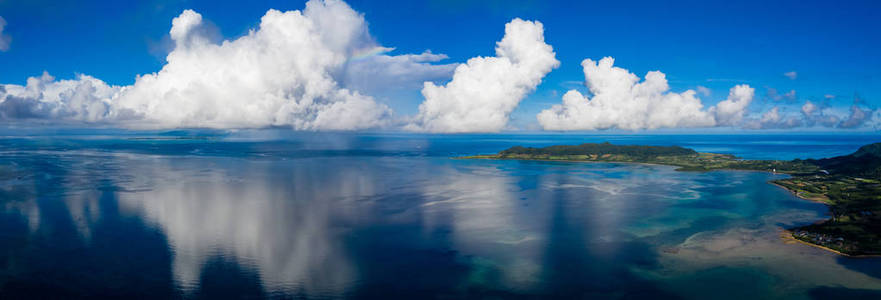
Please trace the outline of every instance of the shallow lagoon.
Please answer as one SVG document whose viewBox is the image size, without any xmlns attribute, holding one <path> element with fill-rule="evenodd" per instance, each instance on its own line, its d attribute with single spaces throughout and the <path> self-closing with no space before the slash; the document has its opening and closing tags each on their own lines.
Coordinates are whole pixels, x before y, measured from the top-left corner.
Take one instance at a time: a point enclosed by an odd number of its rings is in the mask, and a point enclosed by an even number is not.
<svg viewBox="0 0 881 300">
<path fill-rule="evenodd" d="M 667 166 L 628 164 L 466 160 L 449 159 L 454 155 L 490 153 L 518 144 L 535 146 L 605 141 L 630 144 L 677 145 L 753 158 L 822 157 L 850 153 L 863 144 L 881 140 L 878 136 L 720 136 L 664 135 L 645 136 L 499 135 L 432 136 L 401 134 L 289 134 L 248 132 L 179 139 L 190 132 L 142 136 L 5 137 L 0 142 L 0 283 L 2 296 L 25 297 L 51 296 L 228 297 L 238 296 L 316 298 L 359 297 L 509 297 L 522 296 L 676 298 L 802 298 L 880 294 L 881 259 L 847 259 L 806 245 L 785 243 L 780 237 L 780 228 L 823 220 L 826 207 L 797 198 L 766 182 L 783 175 L 744 171 L 678 172 Z"/>
</svg>

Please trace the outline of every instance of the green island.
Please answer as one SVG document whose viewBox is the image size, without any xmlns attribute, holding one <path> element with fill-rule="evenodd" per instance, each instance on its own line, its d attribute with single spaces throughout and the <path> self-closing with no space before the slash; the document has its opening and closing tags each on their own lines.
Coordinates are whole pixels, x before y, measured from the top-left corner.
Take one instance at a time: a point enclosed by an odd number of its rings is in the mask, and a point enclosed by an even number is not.
<svg viewBox="0 0 881 300">
<path fill-rule="evenodd" d="M 881 255 L 881 143 L 867 145 L 852 154 L 832 158 L 783 161 L 779 160 L 744 160 L 729 154 L 701 153 L 692 149 L 676 146 L 615 145 L 607 143 L 587 143 L 579 145 L 561 145 L 539 148 L 515 146 L 495 154 L 457 157 L 461 159 L 488 159 L 643 163 L 676 166 L 678 171 L 747 170 L 789 174 L 789 178 L 770 181 L 790 191 L 800 198 L 823 203 L 829 207 L 831 218 L 814 224 L 788 229 L 787 233 L 796 240 L 849 256 L 868 256 Z"/>
</svg>

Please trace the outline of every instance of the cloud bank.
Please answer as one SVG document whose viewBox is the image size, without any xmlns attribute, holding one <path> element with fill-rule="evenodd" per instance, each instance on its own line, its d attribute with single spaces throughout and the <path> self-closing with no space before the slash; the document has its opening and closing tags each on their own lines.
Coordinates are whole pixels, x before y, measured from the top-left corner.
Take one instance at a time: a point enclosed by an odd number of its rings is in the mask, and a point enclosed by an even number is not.
<svg viewBox="0 0 881 300">
<path fill-rule="evenodd" d="M 236 39 L 215 43 L 209 34 L 201 15 L 188 9 L 173 20 L 170 35 L 175 47 L 166 58 L 167 64 L 158 72 L 138 76 L 132 86 L 112 87 L 93 77 L 81 75 L 75 80 L 53 81 L 49 75 L 29 79 L 27 86 L 3 85 L 0 91 L 0 115 L 7 119 L 20 118 L 46 118 L 95 122 L 107 122 L 133 128 L 253 128 L 283 126 L 299 130 L 348 130 L 380 127 L 390 122 L 391 110 L 371 97 L 360 92 L 357 87 L 413 81 L 421 82 L 449 76 L 455 65 L 431 65 L 446 56 L 429 53 L 393 56 L 385 52 L 370 53 L 374 49 L 389 49 L 378 45 L 370 35 L 364 17 L 340 0 L 311 0 L 303 11 L 286 11 L 269 10 L 260 20 L 259 27 Z M 366 69 L 377 70 L 360 78 L 355 75 Z M 358 83 L 355 88 L 343 85 L 346 80 Z"/>
<path fill-rule="evenodd" d="M 419 107 L 419 113 L 406 128 L 412 130 L 434 132 L 496 132 L 504 129 L 509 119 L 510 114 L 524 97 L 535 89 L 544 76 L 559 65 L 552 47 L 544 42 L 544 29 L 542 23 L 535 21 L 525 21 L 518 18 L 506 24 L 504 38 L 496 44 L 496 57 L 476 57 L 469 59 L 467 63 L 457 67 L 451 81 L 442 87 L 426 81 L 422 90 L 425 100 Z"/>
<path fill-rule="evenodd" d="M 845 111 L 831 107 L 827 104 L 818 104 L 808 100 L 802 105 L 797 113 L 784 113 L 779 106 L 775 106 L 757 117 L 753 117 L 746 121 L 743 127 L 747 129 L 785 129 L 801 127 L 812 128 L 865 129 L 881 129 L 881 109 L 874 109 L 862 106 L 859 99 L 855 99 L 854 103 Z"/>
<path fill-rule="evenodd" d="M 821 107 L 807 100 L 801 108 L 802 116 L 808 126 L 835 127 L 839 123 L 841 118 L 834 113 L 829 107 Z"/>
<path fill-rule="evenodd" d="M 14 85 L 0 85 L 0 119 L 36 119 L 75 120 L 97 122 L 104 120 L 110 112 L 111 106 L 111 99 L 118 95 L 121 88 L 117 86 L 111 86 L 100 80 L 86 75 L 80 75 L 74 80 L 64 80 L 56 81 L 54 77 L 45 72 L 41 76 L 28 78 L 26 86 Z"/>
<path fill-rule="evenodd" d="M 665 74 L 658 71 L 648 72 L 641 83 L 639 77 L 622 68 L 614 66 L 614 58 L 606 57 L 597 62 L 587 58 L 582 62 L 586 86 L 593 97 L 588 97 L 575 90 L 568 91 L 563 97 L 563 103 L 542 111 L 536 116 L 540 124 L 545 130 L 575 130 L 620 129 L 632 130 L 666 128 L 724 126 L 736 125 L 743 117 L 744 111 L 753 98 L 754 89 L 746 85 L 738 85 L 731 89 L 727 99 L 706 110 L 694 90 L 688 90 L 682 93 L 671 92 Z"/>
<path fill-rule="evenodd" d="M 747 129 L 788 129 L 802 126 L 803 122 L 800 118 L 792 116 L 787 116 L 783 114 L 778 106 L 774 106 L 773 108 L 762 114 L 760 118 L 746 121 L 743 127 Z"/>
</svg>

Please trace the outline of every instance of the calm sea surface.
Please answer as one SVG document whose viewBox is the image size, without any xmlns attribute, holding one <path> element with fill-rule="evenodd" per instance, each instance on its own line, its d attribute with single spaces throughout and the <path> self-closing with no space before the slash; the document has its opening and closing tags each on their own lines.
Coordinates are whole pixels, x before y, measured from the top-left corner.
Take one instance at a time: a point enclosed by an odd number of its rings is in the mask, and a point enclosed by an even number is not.
<svg viewBox="0 0 881 300">
<path fill-rule="evenodd" d="M 673 167 L 633 164 L 471 160 L 454 160 L 451 156 L 491 153 L 516 145 L 539 146 L 607 141 L 620 144 L 679 145 L 706 152 L 729 153 L 752 159 L 816 158 L 847 154 L 868 143 L 881 141 L 878 135 L 428 135 L 399 134 L 301 134 L 255 131 L 220 134 L 181 131 L 162 134 L 71 135 L 30 137 L 8 136 L 0 138 L 0 298 L 313 298 L 687 298 L 700 299 L 881 297 L 881 259 L 848 259 L 805 245 L 784 243 L 780 229 L 825 219 L 825 206 L 802 200 L 766 182 L 784 176 L 747 171 L 677 172 Z"/>
</svg>

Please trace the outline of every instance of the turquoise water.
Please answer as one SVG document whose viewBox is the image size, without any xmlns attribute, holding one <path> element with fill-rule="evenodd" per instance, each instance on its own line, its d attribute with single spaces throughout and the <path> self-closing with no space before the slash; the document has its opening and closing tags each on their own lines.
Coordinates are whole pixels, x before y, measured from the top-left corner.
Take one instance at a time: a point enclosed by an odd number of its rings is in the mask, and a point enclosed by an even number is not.
<svg viewBox="0 0 881 300">
<path fill-rule="evenodd" d="M 881 259 L 847 259 L 809 246 L 787 243 L 779 237 L 783 228 L 825 219 L 826 207 L 799 199 L 766 182 L 784 175 L 742 171 L 676 172 L 673 167 L 635 164 L 468 160 L 449 159 L 455 155 L 495 152 L 513 145 L 542 145 L 608 141 L 627 144 L 682 145 L 697 150 L 730 153 L 749 158 L 808 158 L 846 154 L 867 143 L 881 141 L 881 137 L 863 135 L 709 136 L 687 135 L 622 136 L 518 135 L 303 134 L 248 132 L 217 135 L 177 132 L 166 134 L 94 135 L 26 137 L 8 136 L 0 140 L 0 293 L 3 298 L 133 297 L 138 298 L 497 298 L 536 297 L 588 298 L 828 298 L 849 295 L 878 297 L 881 292 Z"/>
</svg>

